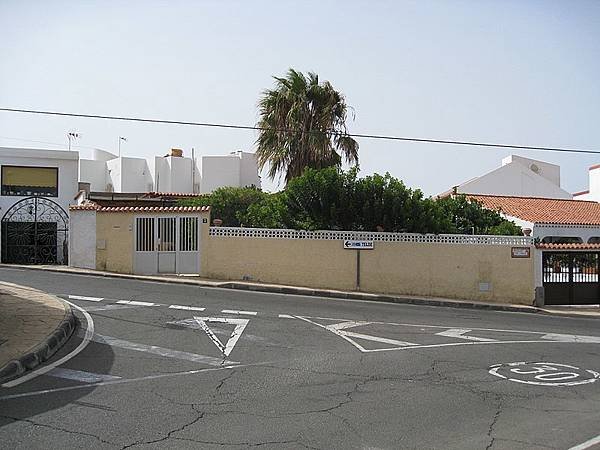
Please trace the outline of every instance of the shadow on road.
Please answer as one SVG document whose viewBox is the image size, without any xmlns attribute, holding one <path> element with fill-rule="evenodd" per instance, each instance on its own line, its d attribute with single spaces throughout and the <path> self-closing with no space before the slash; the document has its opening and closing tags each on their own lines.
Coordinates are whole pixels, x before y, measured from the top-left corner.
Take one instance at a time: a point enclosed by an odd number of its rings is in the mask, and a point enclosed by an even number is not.
<svg viewBox="0 0 600 450">
<path fill-rule="evenodd" d="M 105 406 L 87 402 L 81 401 L 96 388 L 96 383 L 89 383 L 53 376 L 49 373 L 40 376 L 12 388 L 0 388 L 0 428 L 4 426 L 19 420 L 26 420 L 39 414 L 73 404 L 107 410 Z M 67 362 L 60 366 L 61 369 L 70 369 L 76 371 L 90 372 L 92 374 L 109 374 L 115 359 L 113 349 L 109 346 L 91 341 L 83 351 Z M 73 335 L 63 348 L 44 365 L 51 364 L 74 350 L 82 341 L 80 323 Z"/>
</svg>

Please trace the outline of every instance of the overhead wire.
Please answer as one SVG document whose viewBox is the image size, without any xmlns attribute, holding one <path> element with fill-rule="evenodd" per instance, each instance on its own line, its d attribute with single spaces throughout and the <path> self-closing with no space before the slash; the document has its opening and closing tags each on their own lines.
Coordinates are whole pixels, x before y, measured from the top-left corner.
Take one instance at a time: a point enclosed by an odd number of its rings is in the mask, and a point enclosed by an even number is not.
<svg viewBox="0 0 600 450">
<path fill-rule="evenodd" d="M 458 140 L 426 138 L 420 138 L 401 136 L 354 133 L 345 133 L 335 130 L 324 130 L 334 135 L 343 135 L 361 139 L 383 140 L 454 145 L 483 147 L 490 148 L 490 147 L 537 151 L 588 154 L 600 154 L 600 150 L 572 148 L 505 144 Z M 218 128 L 261 131 L 273 131 L 285 133 L 295 133 L 299 130 L 289 129 L 280 129 L 255 126 L 232 124 L 188 121 L 157 119 L 121 116 L 76 113 L 10 108 L 0 107 L 0 111 L 44 115 L 46 115 L 98 119 L 150 123 Z"/>
</svg>

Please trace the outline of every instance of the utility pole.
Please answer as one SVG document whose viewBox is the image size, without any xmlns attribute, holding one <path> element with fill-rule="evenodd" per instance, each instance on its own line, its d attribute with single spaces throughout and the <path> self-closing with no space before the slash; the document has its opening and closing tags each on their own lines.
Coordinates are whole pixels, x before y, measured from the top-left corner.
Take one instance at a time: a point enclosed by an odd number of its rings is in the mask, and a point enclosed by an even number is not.
<svg viewBox="0 0 600 450">
<path fill-rule="evenodd" d="M 195 151 L 193 147 L 192 147 L 191 151 L 192 157 L 192 193 L 196 194 L 195 189 Z"/>
</svg>

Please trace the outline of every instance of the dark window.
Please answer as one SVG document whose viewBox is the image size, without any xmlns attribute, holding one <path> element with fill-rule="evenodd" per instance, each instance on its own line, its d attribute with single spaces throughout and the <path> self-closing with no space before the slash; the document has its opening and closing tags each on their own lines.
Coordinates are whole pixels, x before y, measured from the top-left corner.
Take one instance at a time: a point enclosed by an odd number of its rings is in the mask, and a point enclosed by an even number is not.
<svg viewBox="0 0 600 450">
<path fill-rule="evenodd" d="M 1 194 L 5 196 L 37 196 L 58 197 L 58 168 L 38 167 L 10 166 L 2 166 L 1 173 Z"/>
<path fill-rule="evenodd" d="M 584 241 L 580 238 L 578 237 L 574 237 L 552 236 L 547 236 L 542 239 L 542 243 L 553 243 L 560 244 L 577 243 L 581 243 Z"/>
<path fill-rule="evenodd" d="M 591 237 L 588 239 L 588 243 L 593 244 L 595 244 L 600 243 L 600 236 L 593 236 L 595 237 Z"/>
</svg>

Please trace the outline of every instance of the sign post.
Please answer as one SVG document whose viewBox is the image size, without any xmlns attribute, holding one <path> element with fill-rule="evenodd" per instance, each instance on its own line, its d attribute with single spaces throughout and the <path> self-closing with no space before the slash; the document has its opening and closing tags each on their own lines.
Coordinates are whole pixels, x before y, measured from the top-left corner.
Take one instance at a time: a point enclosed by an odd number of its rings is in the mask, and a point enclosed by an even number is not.
<svg viewBox="0 0 600 450">
<path fill-rule="evenodd" d="M 374 241 L 358 240 L 344 240 L 344 249 L 352 250 L 356 250 L 356 289 L 360 292 L 360 256 L 361 250 L 374 250 Z"/>
</svg>

